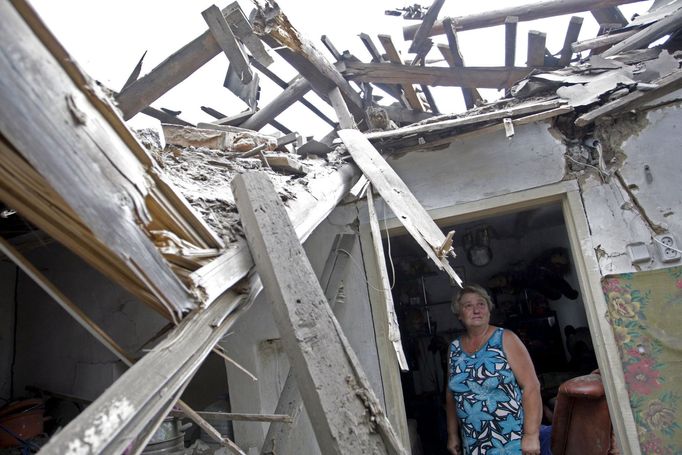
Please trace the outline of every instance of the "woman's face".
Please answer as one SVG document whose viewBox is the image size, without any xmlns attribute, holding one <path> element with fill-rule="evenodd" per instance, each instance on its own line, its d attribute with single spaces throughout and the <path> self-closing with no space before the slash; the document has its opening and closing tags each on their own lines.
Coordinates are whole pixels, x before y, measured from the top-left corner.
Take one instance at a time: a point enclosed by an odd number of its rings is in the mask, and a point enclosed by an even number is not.
<svg viewBox="0 0 682 455">
<path fill-rule="evenodd" d="M 488 305 L 485 299 L 477 293 L 467 293 L 462 296 L 460 307 L 460 319 L 465 327 L 466 328 L 484 326 L 488 325 L 490 318 L 490 313 Z"/>
</svg>

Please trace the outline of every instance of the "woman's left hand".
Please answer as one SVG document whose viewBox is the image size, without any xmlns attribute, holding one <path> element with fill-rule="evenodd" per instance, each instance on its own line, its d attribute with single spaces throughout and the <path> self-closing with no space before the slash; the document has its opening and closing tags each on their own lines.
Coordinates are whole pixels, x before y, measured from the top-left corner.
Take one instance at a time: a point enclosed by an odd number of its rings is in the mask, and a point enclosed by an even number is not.
<svg viewBox="0 0 682 455">
<path fill-rule="evenodd" d="M 522 438 L 521 445 L 522 455 L 540 455 L 540 446 L 539 433 L 537 434 L 524 434 Z"/>
</svg>

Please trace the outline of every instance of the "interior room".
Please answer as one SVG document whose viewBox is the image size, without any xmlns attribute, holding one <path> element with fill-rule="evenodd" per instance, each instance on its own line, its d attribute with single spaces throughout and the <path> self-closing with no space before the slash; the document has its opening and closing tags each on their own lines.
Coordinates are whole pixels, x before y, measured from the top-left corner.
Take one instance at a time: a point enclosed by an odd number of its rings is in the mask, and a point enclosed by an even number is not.
<svg viewBox="0 0 682 455">
<path fill-rule="evenodd" d="M 490 324 L 513 330 L 528 348 L 541 384 L 543 401 L 550 410 L 559 385 L 569 378 L 588 373 L 597 367 L 578 281 L 570 251 L 569 240 L 560 204 L 554 204 L 517 212 L 441 227 L 445 233 L 455 229 L 454 246 L 457 257 L 452 264 L 464 283 L 479 283 L 489 291 L 495 305 Z M 419 435 L 424 454 L 445 454 L 447 437 L 444 396 L 447 385 L 447 356 L 449 343 L 464 331 L 451 309 L 451 301 L 460 288 L 430 263 L 410 236 L 404 235 L 385 239 L 389 274 L 394 270 L 395 280 L 392 291 L 401 331 L 403 346 L 411 371 L 402 373 L 402 385 L 408 422 Z M 544 423 L 551 423 L 547 415 Z"/>
</svg>

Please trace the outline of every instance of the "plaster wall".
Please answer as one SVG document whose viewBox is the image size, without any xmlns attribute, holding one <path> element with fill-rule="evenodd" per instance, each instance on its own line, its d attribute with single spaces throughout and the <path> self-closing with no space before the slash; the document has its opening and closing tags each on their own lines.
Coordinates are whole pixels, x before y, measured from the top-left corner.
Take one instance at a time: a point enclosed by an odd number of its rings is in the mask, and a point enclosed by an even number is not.
<svg viewBox="0 0 682 455">
<path fill-rule="evenodd" d="M 579 180 L 584 204 L 592 236 L 592 242 L 598 258 L 602 275 L 657 269 L 663 267 L 680 265 L 680 261 L 663 263 L 652 237 L 660 233 L 672 233 L 679 243 L 682 236 L 682 193 L 680 189 L 680 177 L 682 173 L 682 160 L 680 160 L 678 131 L 682 128 L 682 109 L 679 102 L 646 112 L 623 127 L 609 129 L 615 132 L 611 145 L 621 157 L 623 164 L 617 165 L 618 173 L 605 184 L 595 175 L 584 176 Z M 633 266 L 626 245 L 642 241 L 649 253 L 651 259 Z"/>
<path fill-rule="evenodd" d="M 279 395 L 289 371 L 287 356 L 280 343 L 277 328 L 273 320 L 269 301 L 263 291 L 248 311 L 240 318 L 230 335 L 220 343 L 232 358 L 258 377 L 258 381 L 254 382 L 238 369 L 228 363 L 227 368 L 232 412 L 273 413 L 276 407 Z M 356 242 L 350 253 L 352 257 L 345 271 L 342 284 L 344 298 L 336 302 L 334 311 L 379 400 L 383 402 L 383 394 L 371 311 L 359 242 Z M 304 248 L 319 279 L 336 236 L 343 233 L 357 233 L 354 227 L 357 214 L 355 206 L 340 206 L 313 233 L 304 244 Z M 293 428 L 287 453 L 320 454 L 312 428 L 304 409 L 297 426 Z M 254 422 L 234 422 L 235 440 L 245 450 L 260 450 L 268 425 Z"/>
<path fill-rule="evenodd" d="M 442 151 L 412 152 L 391 158 L 387 161 L 399 175 L 424 207 L 428 210 L 441 208 L 554 183 L 563 179 L 565 165 L 563 157 L 564 145 L 548 131 L 549 123 L 542 122 L 516 127 L 516 134 L 509 140 L 503 132 L 494 132 L 486 135 L 457 139 Z M 379 216 L 383 212 L 378 208 Z"/>
<path fill-rule="evenodd" d="M 50 391 L 93 400 L 121 375 L 127 369 L 122 363 L 73 319 L 22 271 L 16 276 L 17 318 L 16 363 L 14 377 L 16 398 L 26 396 L 25 386 L 36 386 Z M 52 243 L 24 254 L 34 265 L 73 302 L 120 345 L 133 355 L 168 322 L 116 284 L 109 280 L 57 243 Z M 15 266 L 3 261 L 0 265 L 0 327 L 0 373 L 1 397 L 7 398 L 9 394 L 11 352 L 13 348 L 13 318 L 15 279 Z M 199 409 L 226 391 L 224 366 L 220 362 L 208 361 L 185 392 L 189 403 Z M 216 380 L 221 374 L 223 379 L 216 385 Z"/>
</svg>

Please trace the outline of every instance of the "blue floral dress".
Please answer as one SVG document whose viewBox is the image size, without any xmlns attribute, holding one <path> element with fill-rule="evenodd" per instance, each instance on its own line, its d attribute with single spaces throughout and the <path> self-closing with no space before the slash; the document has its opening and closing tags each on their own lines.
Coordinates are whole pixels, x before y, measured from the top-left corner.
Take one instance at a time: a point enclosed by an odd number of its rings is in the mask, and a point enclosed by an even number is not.
<svg viewBox="0 0 682 455">
<path fill-rule="evenodd" d="M 503 350 L 503 328 L 497 328 L 485 345 L 471 356 L 462 349 L 460 337 L 451 343 L 449 357 L 449 379 L 448 386 L 454 397 L 459 424 L 462 445 L 465 455 L 486 455 L 520 454 L 523 424 L 522 394 Z"/>
</svg>

